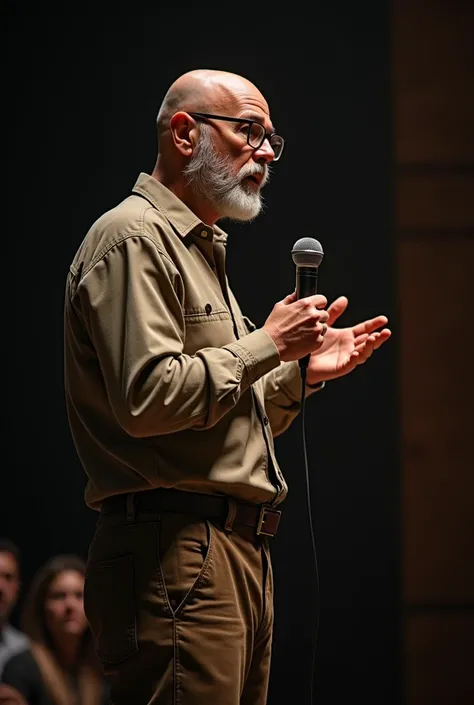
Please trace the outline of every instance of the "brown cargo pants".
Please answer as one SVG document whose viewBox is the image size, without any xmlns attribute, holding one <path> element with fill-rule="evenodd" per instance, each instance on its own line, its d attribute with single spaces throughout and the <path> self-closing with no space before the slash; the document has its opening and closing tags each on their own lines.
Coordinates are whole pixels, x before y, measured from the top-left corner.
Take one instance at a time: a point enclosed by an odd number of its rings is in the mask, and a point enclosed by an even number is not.
<svg viewBox="0 0 474 705">
<path fill-rule="evenodd" d="M 270 665 L 273 618 L 273 581 L 268 543 L 265 537 L 258 537 L 250 528 L 233 526 L 232 531 L 227 531 L 216 521 L 202 520 L 192 516 L 161 511 L 155 514 L 149 512 L 127 517 L 123 514 L 101 515 L 90 547 L 85 586 L 85 609 L 94 637 L 96 648 L 111 686 L 111 702 L 115 705 L 261 705 L 266 704 Z"/>
</svg>

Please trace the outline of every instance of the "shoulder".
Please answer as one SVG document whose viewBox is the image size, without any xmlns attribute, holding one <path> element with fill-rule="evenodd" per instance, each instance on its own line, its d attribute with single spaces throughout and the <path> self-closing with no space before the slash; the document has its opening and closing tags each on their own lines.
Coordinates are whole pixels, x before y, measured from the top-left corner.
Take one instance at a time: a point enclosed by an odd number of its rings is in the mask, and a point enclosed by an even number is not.
<svg viewBox="0 0 474 705">
<path fill-rule="evenodd" d="M 46 696 L 39 667 L 31 651 L 28 649 L 12 657 L 5 666 L 2 676 L 2 682 L 16 689 L 26 700 L 29 705 L 45 705 L 49 702 Z"/>
<path fill-rule="evenodd" d="M 23 632 L 9 624 L 4 627 L 2 634 L 2 642 L 8 646 L 8 648 L 16 649 L 18 648 L 27 647 L 29 643 L 29 639 Z"/>
<path fill-rule="evenodd" d="M 93 223 L 79 247 L 72 262 L 72 269 L 88 269 L 103 258 L 111 249 L 125 245 L 130 238 L 139 238 L 147 240 L 164 253 L 166 252 L 169 239 L 174 240 L 180 238 L 175 233 L 164 213 L 138 194 L 132 193 L 115 207 L 104 213 Z"/>
<path fill-rule="evenodd" d="M 16 681 L 18 677 L 25 678 L 36 677 L 40 678 L 40 673 L 38 665 L 29 648 L 25 650 L 12 656 L 5 665 L 2 678 L 5 682 L 11 685 L 16 685 L 16 683 L 9 679 L 13 678 Z"/>
<path fill-rule="evenodd" d="M 0 674 L 1 674 L 5 665 L 12 657 L 28 648 L 29 644 L 28 637 L 23 633 L 10 625 L 8 625 L 3 629 L 0 644 Z"/>
</svg>

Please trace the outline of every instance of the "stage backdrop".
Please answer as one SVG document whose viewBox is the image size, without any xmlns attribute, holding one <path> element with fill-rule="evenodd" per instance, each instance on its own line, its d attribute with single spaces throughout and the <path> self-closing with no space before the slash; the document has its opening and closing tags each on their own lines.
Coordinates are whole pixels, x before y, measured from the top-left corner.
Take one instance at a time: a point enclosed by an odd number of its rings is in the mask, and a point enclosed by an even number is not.
<svg viewBox="0 0 474 705">
<path fill-rule="evenodd" d="M 394 287 L 391 103 L 388 3 L 373 0 L 365 4 L 320 2 L 309 16 L 300 11 L 258 3 L 218 8 L 161 6 L 154 14 L 101 15 L 39 15 L 11 10 L 8 31 L 10 104 L 5 111 L 4 149 L 9 150 L 7 224 L 3 230 L 4 300 L 5 457 L 2 474 L 2 533 L 8 533 L 23 548 L 25 586 L 40 563 L 53 553 L 73 551 L 85 556 L 97 516 L 82 503 L 85 478 L 69 436 L 63 394 L 62 313 L 65 278 L 71 258 L 93 220 L 128 194 L 139 172 L 153 169 L 156 149 L 155 116 L 166 88 L 180 73 L 199 66 L 240 72 L 256 83 L 267 97 L 275 127 L 287 140 L 287 150 L 265 191 L 265 213 L 250 226 L 229 225 L 229 278 L 244 311 L 258 326 L 263 324 L 274 303 L 294 289 L 294 270 L 290 253 L 293 243 L 302 236 L 317 237 L 325 249 L 318 287 L 330 300 L 344 293 L 351 301 L 342 326 L 382 312 L 390 316 L 395 338 L 370 363 L 347 378 L 329 384 L 307 404 L 307 430 L 312 506 L 320 574 L 320 619 L 315 686 L 316 702 L 326 705 L 389 705 L 398 702 L 399 648 L 399 480 L 396 359 L 397 333 Z M 273 543 L 276 626 L 269 705 L 306 703 L 318 596 L 308 527 L 300 420 L 277 443 L 278 456 L 290 486 L 279 536 Z"/>
</svg>

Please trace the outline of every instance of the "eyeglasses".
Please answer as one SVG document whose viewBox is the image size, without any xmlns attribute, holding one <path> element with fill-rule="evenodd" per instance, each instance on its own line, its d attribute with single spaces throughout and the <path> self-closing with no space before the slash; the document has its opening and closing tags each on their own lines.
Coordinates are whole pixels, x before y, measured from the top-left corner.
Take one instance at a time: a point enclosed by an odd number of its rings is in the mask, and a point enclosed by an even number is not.
<svg viewBox="0 0 474 705">
<path fill-rule="evenodd" d="M 274 153 L 274 157 L 273 161 L 278 161 L 282 154 L 285 142 L 283 138 L 275 133 L 267 133 L 263 125 L 256 121 L 248 119 L 238 118 L 195 112 L 190 112 L 189 115 L 196 118 L 212 119 L 238 123 L 247 125 L 247 144 L 253 149 L 258 151 L 267 138 Z"/>
</svg>

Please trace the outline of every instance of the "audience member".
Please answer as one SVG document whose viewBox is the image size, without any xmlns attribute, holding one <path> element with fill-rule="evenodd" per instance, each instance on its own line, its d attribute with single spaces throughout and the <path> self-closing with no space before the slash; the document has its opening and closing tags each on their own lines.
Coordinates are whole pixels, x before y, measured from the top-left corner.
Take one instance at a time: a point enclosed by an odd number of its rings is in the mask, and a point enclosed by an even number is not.
<svg viewBox="0 0 474 705">
<path fill-rule="evenodd" d="M 5 665 L 3 676 L 4 683 L 16 689 L 26 700 L 29 705 L 99 705 L 106 702 L 106 690 L 100 668 L 93 648 L 91 636 L 83 609 L 83 593 L 85 570 L 84 561 L 73 555 L 54 556 L 36 573 L 26 600 L 21 623 L 24 631 L 30 638 L 30 648 L 12 657 Z"/>
<path fill-rule="evenodd" d="M 25 650 L 28 646 L 28 640 L 25 635 L 8 622 L 18 599 L 20 587 L 20 551 L 17 545 L 9 539 L 3 537 L 0 541 L 0 677 L 1 677 L 4 665 L 15 654 Z"/>
</svg>

